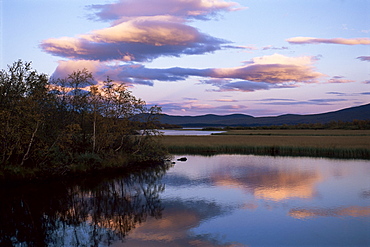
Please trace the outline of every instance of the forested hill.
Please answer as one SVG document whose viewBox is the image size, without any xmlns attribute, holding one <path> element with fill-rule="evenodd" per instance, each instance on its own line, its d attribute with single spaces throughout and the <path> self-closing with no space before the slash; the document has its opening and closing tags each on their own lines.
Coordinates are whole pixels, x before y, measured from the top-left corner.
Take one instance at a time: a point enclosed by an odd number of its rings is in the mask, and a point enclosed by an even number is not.
<svg viewBox="0 0 370 247">
<path fill-rule="evenodd" d="M 160 118 L 160 122 L 163 124 L 168 124 L 179 125 L 185 127 L 206 127 L 239 126 L 260 126 L 281 125 L 286 124 L 290 125 L 301 124 L 320 123 L 324 124 L 333 121 L 337 121 L 350 122 L 354 120 L 370 120 L 370 104 L 369 104 L 348 108 L 336 111 L 318 114 L 303 115 L 289 114 L 272 117 L 255 117 L 248 115 L 241 114 L 219 115 L 210 114 L 198 116 L 174 116 L 163 114 Z"/>
</svg>

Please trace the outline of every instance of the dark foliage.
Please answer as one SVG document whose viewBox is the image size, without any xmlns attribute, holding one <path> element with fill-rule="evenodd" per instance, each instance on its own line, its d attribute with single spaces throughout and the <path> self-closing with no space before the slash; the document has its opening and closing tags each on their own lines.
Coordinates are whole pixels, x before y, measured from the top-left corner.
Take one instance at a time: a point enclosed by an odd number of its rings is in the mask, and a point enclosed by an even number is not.
<svg viewBox="0 0 370 247">
<path fill-rule="evenodd" d="M 101 169 L 105 166 L 111 166 L 124 165 L 131 161 L 145 161 L 150 160 L 157 161 L 163 158 L 165 154 L 154 138 L 158 133 L 155 129 L 158 114 L 162 111 L 158 106 L 147 107 L 144 101 L 133 96 L 124 85 L 116 84 L 108 78 L 101 87 L 93 85 L 94 79 L 86 69 L 75 71 L 66 78 L 60 78 L 51 80 L 44 74 L 39 74 L 31 68 L 30 63 L 19 61 L 0 72 L 0 177 L 19 176 L 35 176 L 62 175 L 78 171 Z"/>
</svg>

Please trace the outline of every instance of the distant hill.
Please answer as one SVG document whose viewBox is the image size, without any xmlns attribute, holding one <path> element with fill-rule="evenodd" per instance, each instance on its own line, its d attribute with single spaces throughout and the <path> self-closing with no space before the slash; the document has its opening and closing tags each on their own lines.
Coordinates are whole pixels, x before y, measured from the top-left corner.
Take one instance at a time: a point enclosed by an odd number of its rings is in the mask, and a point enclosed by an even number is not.
<svg viewBox="0 0 370 247">
<path fill-rule="evenodd" d="M 248 115 L 241 114 L 219 115 L 210 114 L 197 116 L 175 116 L 163 114 L 160 118 L 160 122 L 163 124 L 172 124 L 184 127 L 213 127 L 236 126 L 260 126 L 281 125 L 286 124 L 291 125 L 307 123 L 326 123 L 332 121 L 337 121 L 350 122 L 356 119 L 359 120 L 370 120 L 370 104 L 360 106 L 347 108 L 340 110 L 326 113 L 305 115 L 289 114 L 272 117 L 255 117 Z"/>
</svg>

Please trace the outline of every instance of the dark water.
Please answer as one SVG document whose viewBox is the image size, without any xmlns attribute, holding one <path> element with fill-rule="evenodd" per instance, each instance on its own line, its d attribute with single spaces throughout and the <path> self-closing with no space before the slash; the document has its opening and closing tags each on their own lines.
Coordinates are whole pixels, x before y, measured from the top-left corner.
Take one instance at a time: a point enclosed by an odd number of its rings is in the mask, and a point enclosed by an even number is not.
<svg viewBox="0 0 370 247">
<path fill-rule="evenodd" d="M 7 246 L 370 246 L 370 161 L 241 155 L 193 156 L 187 155 L 188 161 L 178 162 L 173 166 L 147 170 L 126 176 L 111 178 L 94 178 L 77 181 L 25 187 L 12 189 L 3 187 L 0 191 L 0 246 Z"/>
</svg>

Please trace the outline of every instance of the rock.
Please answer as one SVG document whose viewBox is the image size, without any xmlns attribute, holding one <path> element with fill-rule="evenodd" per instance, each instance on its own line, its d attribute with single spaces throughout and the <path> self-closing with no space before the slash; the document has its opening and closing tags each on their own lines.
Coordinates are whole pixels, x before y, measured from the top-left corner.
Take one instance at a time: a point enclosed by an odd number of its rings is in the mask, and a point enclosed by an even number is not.
<svg viewBox="0 0 370 247">
<path fill-rule="evenodd" d="M 187 161 L 187 158 L 186 157 L 182 157 L 178 159 L 176 160 L 178 161 Z"/>
</svg>

